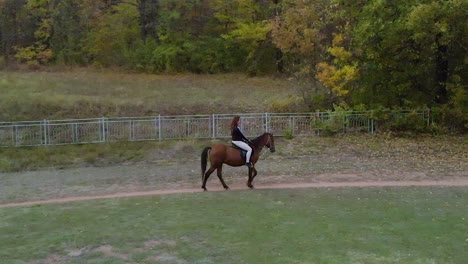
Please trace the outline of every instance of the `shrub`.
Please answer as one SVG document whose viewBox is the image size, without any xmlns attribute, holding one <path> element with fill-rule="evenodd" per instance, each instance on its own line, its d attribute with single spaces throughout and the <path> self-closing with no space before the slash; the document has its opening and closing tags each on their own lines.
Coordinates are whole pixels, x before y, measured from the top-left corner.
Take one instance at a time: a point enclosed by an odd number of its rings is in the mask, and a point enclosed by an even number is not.
<svg viewBox="0 0 468 264">
<path fill-rule="evenodd" d="M 346 116 L 353 111 L 347 109 L 347 107 L 336 105 L 334 105 L 334 111 L 328 111 L 323 115 L 320 116 L 320 120 L 318 123 L 318 127 L 321 131 L 321 135 L 329 136 L 334 135 L 343 131 L 347 124 Z"/>
<path fill-rule="evenodd" d="M 468 112 L 464 111 L 459 108 L 452 108 L 447 105 L 437 108 L 433 108 L 431 112 L 432 116 L 433 123 L 437 124 L 437 126 L 444 127 L 447 131 L 451 132 L 464 133 L 468 132 Z"/>
<path fill-rule="evenodd" d="M 298 96 L 290 96 L 280 99 L 273 100 L 271 103 L 271 106 L 269 110 L 271 112 L 281 113 L 288 112 L 296 112 L 301 111 L 303 107 L 301 104 L 301 100 Z"/>
<path fill-rule="evenodd" d="M 427 121 L 422 118 L 420 113 L 415 112 L 417 111 L 413 111 L 407 114 L 394 113 L 392 120 L 389 121 L 389 128 L 391 131 L 400 132 L 406 131 L 409 132 L 414 132 L 419 133 L 427 131 Z"/>
<path fill-rule="evenodd" d="M 294 135 L 293 137 L 292 129 L 288 129 L 286 130 L 285 130 L 283 134 L 284 138 L 289 140 L 293 139 Z"/>
</svg>

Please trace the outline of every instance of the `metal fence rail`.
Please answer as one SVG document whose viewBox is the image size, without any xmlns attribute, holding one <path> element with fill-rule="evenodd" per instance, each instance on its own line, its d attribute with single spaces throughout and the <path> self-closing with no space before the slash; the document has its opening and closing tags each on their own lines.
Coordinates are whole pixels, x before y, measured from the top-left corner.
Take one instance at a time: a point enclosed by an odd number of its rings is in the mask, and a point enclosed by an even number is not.
<svg viewBox="0 0 468 264">
<path fill-rule="evenodd" d="M 329 130 L 336 133 L 364 132 L 373 133 L 380 127 L 384 125 L 381 121 L 375 121 L 371 112 L 338 113 L 334 112 L 315 112 L 311 113 L 266 113 L 232 114 L 192 115 L 168 116 L 104 118 L 64 120 L 50 120 L 23 122 L 0 122 L 0 147 L 27 146 L 56 145 L 127 141 L 182 139 L 230 138 L 230 123 L 235 114 L 242 117 L 242 128 L 245 134 L 250 137 L 257 136 L 264 132 L 270 132 L 277 136 L 282 136 L 288 134 L 292 136 L 305 135 L 318 135 Z M 429 111 L 417 111 L 416 113 L 423 122 L 429 123 Z M 395 112 L 395 118 L 409 114 L 409 112 Z"/>
</svg>

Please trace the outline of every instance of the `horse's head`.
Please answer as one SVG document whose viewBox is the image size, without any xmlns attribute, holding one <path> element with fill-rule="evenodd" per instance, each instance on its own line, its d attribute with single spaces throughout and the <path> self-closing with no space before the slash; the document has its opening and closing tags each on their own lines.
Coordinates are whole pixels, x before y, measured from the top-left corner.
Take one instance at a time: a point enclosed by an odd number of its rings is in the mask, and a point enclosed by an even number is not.
<svg viewBox="0 0 468 264">
<path fill-rule="evenodd" d="M 265 133 L 266 139 L 266 141 L 265 146 L 270 149 L 270 152 L 275 152 L 274 138 L 272 134 L 268 133 Z"/>
<path fill-rule="evenodd" d="M 273 135 L 269 133 L 265 133 L 260 136 L 252 140 L 253 146 L 257 149 L 261 150 L 264 146 L 265 147 L 269 148 L 271 152 L 275 152 L 275 148 Z"/>
</svg>

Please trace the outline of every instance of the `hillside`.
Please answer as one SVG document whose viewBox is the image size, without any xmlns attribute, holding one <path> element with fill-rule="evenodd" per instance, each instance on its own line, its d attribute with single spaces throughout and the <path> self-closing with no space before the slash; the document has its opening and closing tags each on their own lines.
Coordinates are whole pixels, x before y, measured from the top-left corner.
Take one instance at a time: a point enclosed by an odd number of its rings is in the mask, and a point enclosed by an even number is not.
<svg viewBox="0 0 468 264">
<path fill-rule="evenodd" d="M 98 72 L 85 69 L 76 69 L 71 71 L 51 72 L 0 72 L 0 121 L 88 118 L 107 116 L 135 116 L 189 114 L 199 114 L 249 112 L 264 112 L 281 110 L 282 105 L 291 100 L 301 101 L 295 97 L 296 93 L 290 82 L 284 79 L 268 77 L 249 77 L 243 74 L 196 75 L 192 74 L 162 75 L 134 74 L 105 71 Z M 297 106 L 296 110 L 303 110 L 302 106 Z"/>
</svg>

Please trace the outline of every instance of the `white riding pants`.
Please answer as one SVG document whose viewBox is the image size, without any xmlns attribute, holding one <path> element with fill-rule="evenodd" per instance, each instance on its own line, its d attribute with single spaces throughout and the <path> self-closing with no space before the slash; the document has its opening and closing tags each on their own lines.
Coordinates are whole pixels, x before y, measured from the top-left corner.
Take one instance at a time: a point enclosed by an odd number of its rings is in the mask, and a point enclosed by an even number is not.
<svg viewBox="0 0 468 264">
<path fill-rule="evenodd" d="M 246 161 L 247 163 L 250 162 L 250 158 L 252 153 L 252 148 L 246 143 L 242 141 L 233 141 L 231 142 L 240 148 L 246 151 L 247 151 L 246 156 Z"/>
</svg>

